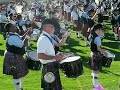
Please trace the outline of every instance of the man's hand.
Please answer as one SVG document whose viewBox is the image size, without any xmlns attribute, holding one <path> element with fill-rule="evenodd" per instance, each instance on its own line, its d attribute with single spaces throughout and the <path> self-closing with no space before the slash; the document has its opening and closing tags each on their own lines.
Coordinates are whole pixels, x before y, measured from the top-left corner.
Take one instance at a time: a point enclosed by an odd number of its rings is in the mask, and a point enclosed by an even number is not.
<svg viewBox="0 0 120 90">
<path fill-rule="evenodd" d="M 60 52 L 56 54 L 55 59 L 55 60 L 59 62 L 62 61 L 63 57 L 63 53 Z"/>
</svg>

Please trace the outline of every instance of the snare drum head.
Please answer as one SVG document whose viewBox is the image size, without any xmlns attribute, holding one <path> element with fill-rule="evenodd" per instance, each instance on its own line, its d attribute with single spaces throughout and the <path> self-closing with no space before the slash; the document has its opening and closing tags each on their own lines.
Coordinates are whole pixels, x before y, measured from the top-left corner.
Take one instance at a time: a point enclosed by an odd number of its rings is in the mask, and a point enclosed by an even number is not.
<svg viewBox="0 0 120 90">
<path fill-rule="evenodd" d="M 109 51 L 108 50 L 104 51 L 108 54 L 108 58 L 115 58 L 115 55 Z"/>
<path fill-rule="evenodd" d="M 28 58 L 30 58 L 35 61 L 39 61 L 39 59 L 37 57 L 37 51 L 29 51 L 27 54 Z"/>
<path fill-rule="evenodd" d="M 67 62 L 72 62 L 80 59 L 82 57 L 78 56 L 72 56 L 74 57 L 69 57 L 60 62 L 61 64 Z"/>
</svg>

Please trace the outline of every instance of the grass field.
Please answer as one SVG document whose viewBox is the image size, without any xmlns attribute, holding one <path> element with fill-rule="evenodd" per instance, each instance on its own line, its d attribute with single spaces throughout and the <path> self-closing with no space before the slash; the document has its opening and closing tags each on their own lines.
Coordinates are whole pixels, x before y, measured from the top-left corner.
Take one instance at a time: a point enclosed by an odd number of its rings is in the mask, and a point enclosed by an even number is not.
<svg viewBox="0 0 120 90">
<path fill-rule="evenodd" d="M 62 83 L 64 90 L 92 90 L 92 83 L 91 74 L 91 70 L 88 68 L 87 63 L 89 57 L 90 51 L 89 47 L 85 46 L 84 41 L 80 39 L 76 38 L 75 32 L 73 30 L 72 33 L 70 40 L 61 48 L 61 51 L 66 52 L 66 51 L 68 52 L 69 51 L 79 55 L 82 59 L 83 60 L 84 74 L 80 76 L 81 77 L 75 79 L 71 78 L 66 78 L 60 69 L 60 74 Z M 103 48 L 109 50 L 115 54 L 116 56 L 115 60 L 113 61 L 111 67 L 109 68 L 103 68 L 99 76 L 99 82 L 104 86 L 105 90 L 120 90 L 119 86 L 120 82 L 120 41 L 114 41 L 114 39 L 112 31 L 110 27 L 109 28 L 109 23 L 106 23 L 106 25 L 104 28 L 105 34 L 105 38 L 103 41 Z M 2 74 L 3 64 L 4 53 L 5 47 L 5 42 L 3 39 L 2 35 L 0 35 L 0 90 L 14 90 L 12 79 L 12 77 L 11 76 L 7 76 Z M 23 83 L 23 88 L 25 88 L 25 90 L 43 90 L 40 88 L 41 70 L 38 71 L 30 70 L 29 74 L 24 78 Z M 36 42 L 31 42 L 31 45 L 30 49 L 36 49 Z"/>
</svg>

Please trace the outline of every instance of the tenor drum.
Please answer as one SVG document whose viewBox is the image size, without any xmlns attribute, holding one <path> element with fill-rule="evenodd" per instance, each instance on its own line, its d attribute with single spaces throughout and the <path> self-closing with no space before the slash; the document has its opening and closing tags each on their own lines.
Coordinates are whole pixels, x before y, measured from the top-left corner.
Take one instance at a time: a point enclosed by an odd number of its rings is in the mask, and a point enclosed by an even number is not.
<svg viewBox="0 0 120 90">
<path fill-rule="evenodd" d="M 82 61 L 80 56 L 73 56 L 69 57 L 60 62 L 60 66 L 62 67 L 62 70 L 65 75 L 66 76 L 70 78 L 75 78 L 83 74 L 83 70 Z"/>
<path fill-rule="evenodd" d="M 40 60 L 37 58 L 37 52 L 35 51 L 31 51 L 27 52 L 26 56 L 27 54 L 27 60 L 28 68 L 31 69 L 36 70 L 40 70 L 41 66 Z"/>
<path fill-rule="evenodd" d="M 113 53 L 109 51 L 104 51 L 107 52 L 108 56 L 107 57 L 103 56 L 102 61 L 102 66 L 106 67 L 110 67 L 113 60 L 114 60 L 115 56 L 115 54 L 113 54 Z"/>
</svg>

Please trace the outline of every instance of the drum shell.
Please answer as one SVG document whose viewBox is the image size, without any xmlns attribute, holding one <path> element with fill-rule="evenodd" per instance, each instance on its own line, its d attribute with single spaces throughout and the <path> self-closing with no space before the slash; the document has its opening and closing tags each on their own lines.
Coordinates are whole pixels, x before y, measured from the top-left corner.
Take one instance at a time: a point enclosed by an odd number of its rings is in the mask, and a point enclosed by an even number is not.
<svg viewBox="0 0 120 90">
<path fill-rule="evenodd" d="M 28 55 L 29 51 L 26 56 L 28 68 L 34 70 L 40 70 L 41 68 L 41 62 L 38 60 L 36 60 L 32 58 Z"/>
<path fill-rule="evenodd" d="M 83 74 L 84 73 L 82 64 L 82 60 L 81 59 L 71 62 L 65 62 L 61 64 L 60 63 L 60 68 L 61 68 L 66 77 L 71 78 L 75 78 Z"/>
<path fill-rule="evenodd" d="M 102 66 L 106 67 L 110 67 L 112 62 L 112 58 L 108 58 L 104 56 L 102 58 Z"/>
</svg>

